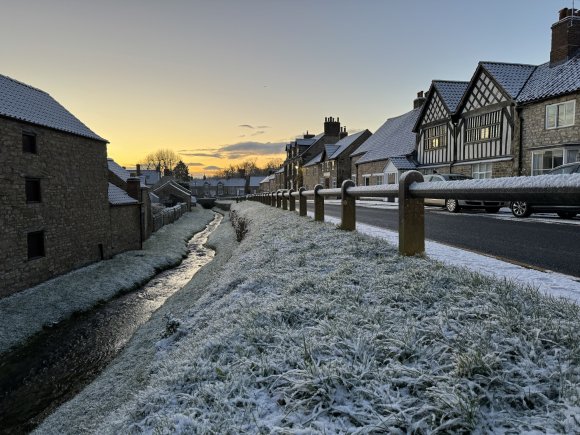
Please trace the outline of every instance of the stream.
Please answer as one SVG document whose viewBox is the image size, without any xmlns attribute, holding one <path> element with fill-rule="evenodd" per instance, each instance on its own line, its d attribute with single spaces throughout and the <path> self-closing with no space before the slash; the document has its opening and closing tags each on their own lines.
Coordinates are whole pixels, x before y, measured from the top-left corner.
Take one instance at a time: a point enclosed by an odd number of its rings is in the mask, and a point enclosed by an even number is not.
<svg viewBox="0 0 580 435">
<path fill-rule="evenodd" d="M 0 434 L 26 433 L 31 431 L 58 406 L 76 395 L 102 371 L 123 348 L 134 334 L 169 297 L 187 284 L 198 270 L 213 259 L 215 252 L 204 246 L 209 236 L 219 225 L 223 217 L 217 212 L 213 221 L 202 231 L 194 235 L 188 243 L 188 255 L 179 266 L 161 273 L 139 289 L 119 296 L 88 311 L 76 315 L 34 336 L 24 344 L 0 357 Z"/>
</svg>

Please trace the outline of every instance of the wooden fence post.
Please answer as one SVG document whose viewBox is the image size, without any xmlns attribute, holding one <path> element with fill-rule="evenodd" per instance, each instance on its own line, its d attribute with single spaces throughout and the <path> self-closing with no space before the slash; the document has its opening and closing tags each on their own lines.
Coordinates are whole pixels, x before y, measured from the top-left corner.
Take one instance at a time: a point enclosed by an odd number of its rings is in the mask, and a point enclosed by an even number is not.
<svg viewBox="0 0 580 435">
<path fill-rule="evenodd" d="M 425 249 L 424 207 L 424 202 L 423 198 L 412 198 L 409 191 L 409 186 L 414 182 L 423 182 L 423 175 L 417 171 L 407 171 L 401 177 L 399 183 L 399 251 L 401 255 L 409 256 L 424 253 Z"/>
<path fill-rule="evenodd" d="M 273 192 L 271 193 L 270 204 L 273 207 L 277 206 L 276 205 L 275 192 Z"/>
<path fill-rule="evenodd" d="M 282 200 L 282 209 L 284 210 L 288 210 L 288 198 L 285 197 L 285 192 L 283 191 L 281 192 Z"/>
<path fill-rule="evenodd" d="M 279 190 L 277 191 L 276 192 L 276 208 L 281 208 L 281 201 L 280 194 L 280 190 Z"/>
<path fill-rule="evenodd" d="M 303 194 L 303 193 L 306 189 L 304 187 L 300 187 L 299 190 L 299 216 L 306 216 L 307 214 L 307 199 Z"/>
<path fill-rule="evenodd" d="M 350 187 L 354 187 L 355 183 L 351 180 L 344 180 L 341 186 L 341 223 L 340 228 L 344 230 L 350 231 L 354 231 L 356 226 L 356 197 L 348 195 L 347 190 Z"/>
<path fill-rule="evenodd" d="M 296 191 L 294 189 L 290 189 L 289 192 L 289 210 L 291 211 L 295 211 L 296 209 L 296 201 L 295 197 L 292 196 L 292 193 Z"/>
<path fill-rule="evenodd" d="M 323 189 L 322 185 L 319 184 L 314 187 L 314 220 L 324 222 L 324 197 L 318 194 L 319 190 Z"/>
</svg>

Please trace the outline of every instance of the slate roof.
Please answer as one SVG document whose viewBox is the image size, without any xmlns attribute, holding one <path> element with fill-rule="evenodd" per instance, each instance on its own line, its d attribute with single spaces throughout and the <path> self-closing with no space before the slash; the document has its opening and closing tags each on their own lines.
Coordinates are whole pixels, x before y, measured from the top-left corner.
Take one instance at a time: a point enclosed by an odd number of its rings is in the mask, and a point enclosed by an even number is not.
<svg viewBox="0 0 580 435">
<path fill-rule="evenodd" d="M 284 167 L 281 168 L 275 172 L 275 174 L 284 173 Z"/>
<path fill-rule="evenodd" d="M 115 205 L 138 204 L 137 200 L 131 197 L 122 189 L 116 186 L 111 183 L 108 183 L 108 199 L 110 204 Z"/>
<path fill-rule="evenodd" d="M 338 147 L 334 153 L 327 159 L 332 160 L 337 158 L 353 143 L 364 134 L 367 130 L 363 130 L 361 131 L 347 136 L 337 142 L 336 144 Z"/>
<path fill-rule="evenodd" d="M 167 180 L 156 187 L 152 190 L 155 192 L 159 191 L 168 185 L 181 192 L 182 194 L 187 195 L 191 195 L 191 192 L 172 180 Z"/>
<path fill-rule="evenodd" d="M 383 160 L 395 156 L 405 156 L 411 154 L 415 149 L 416 135 L 412 131 L 415 124 L 421 111 L 420 107 L 397 117 L 388 119 L 359 149 L 365 146 L 369 150 L 356 163 L 362 163 Z"/>
<path fill-rule="evenodd" d="M 92 131 L 85 125 L 49 95 L 48 93 L 15 80 L 0 74 L 0 115 L 11 118 L 24 121 L 41 126 L 104 142 L 108 142 Z"/>
<path fill-rule="evenodd" d="M 533 65 L 507 63 L 491 62 L 480 62 L 480 65 L 485 68 L 504 89 L 508 93 L 511 98 L 515 100 L 518 95 L 537 66 Z"/>
<path fill-rule="evenodd" d="M 325 152 L 326 160 L 329 160 L 332 155 L 337 151 L 340 146 L 337 144 L 326 144 L 325 147 Z"/>
<path fill-rule="evenodd" d="M 262 176 L 250 176 L 250 180 L 249 185 L 251 187 L 259 187 L 259 185 L 263 178 Z"/>
<path fill-rule="evenodd" d="M 131 173 L 124 168 L 119 165 L 112 159 L 108 157 L 107 162 L 109 171 L 113 173 L 118 177 L 125 182 L 130 177 Z M 140 183 L 141 187 L 148 187 L 144 182 L 144 178 L 142 175 L 140 178 Z"/>
<path fill-rule="evenodd" d="M 434 80 L 432 83 L 435 88 L 441 97 L 443 101 L 450 113 L 455 113 L 457 109 L 462 97 L 466 90 L 470 82 L 462 81 L 452 81 Z"/>
<path fill-rule="evenodd" d="M 524 103 L 553 97 L 580 90 L 580 55 L 564 63 L 550 68 L 549 62 L 538 66 L 531 76 L 517 99 L 517 103 Z"/>
<path fill-rule="evenodd" d="M 389 159 L 398 170 L 409 170 L 416 169 L 418 165 L 413 161 L 406 157 L 398 156 L 396 157 L 390 157 Z"/>
<path fill-rule="evenodd" d="M 324 135 L 324 133 L 321 133 L 309 139 L 300 138 L 302 139 L 296 139 L 295 144 L 301 146 L 311 146 L 313 145 L 321 139 Z"/>
<path fill-rule="evenodd" d="M 313 166 L 321 162 L 322 160 L 323 153 L 321 152 L 308 162 L 305 165 L 304 163 L 304 167 L 305 167 Z"/>
</svg>

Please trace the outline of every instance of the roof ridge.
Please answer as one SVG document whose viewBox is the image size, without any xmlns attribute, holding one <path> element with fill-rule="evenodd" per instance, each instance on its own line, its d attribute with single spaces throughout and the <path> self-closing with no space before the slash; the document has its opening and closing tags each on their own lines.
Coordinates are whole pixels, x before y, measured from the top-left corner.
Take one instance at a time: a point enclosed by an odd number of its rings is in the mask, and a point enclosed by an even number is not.
<svg viewBox="0 0 580 435">
<path fill-rule="evenodd" d="M 451 80 L 438 80 L 436 79 L 431 81 L 434 83 L 454 83 L 469 84 L 469 81 Z"/>
<path fill-rule="evenodd" d="M 481 61 L 478 63 L 482 65 L 485 64 L 504 65 L 523 66 L 537 67 L 537 65 L 531 64 L 518 63 L 510 62 L 506 62 L 488 61 Z"/>
<path fill-rule="evenodd" d="M 37 91 L 43 93 L 47 95 L 51 95 L 45 91 L 41 89 L 35 87 L 20 81 L 8 76 L 1 74 L 0 75 L 0 76 L 9 80 L 15 83 L 26 87 Z"/>
</svg>

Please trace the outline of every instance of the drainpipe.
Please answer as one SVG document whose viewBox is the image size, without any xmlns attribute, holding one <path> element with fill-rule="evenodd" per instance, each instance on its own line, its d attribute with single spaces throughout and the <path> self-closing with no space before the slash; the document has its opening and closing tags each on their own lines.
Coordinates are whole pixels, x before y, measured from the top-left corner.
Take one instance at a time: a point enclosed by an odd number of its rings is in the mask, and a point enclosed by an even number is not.
<svg viewBox="0 0 580 435">
<path fill-rule="evenodd" d="M 522 168 L 523 162 L 523 126 L 524 120 L 522 116 L 522 112 L 521 108 L 516 108 L 517 118 L 519 122 L 518 155 L 518 168 L 517 175 L 519 176 L 523 175 L 523 166 Z"/>
</svg>

